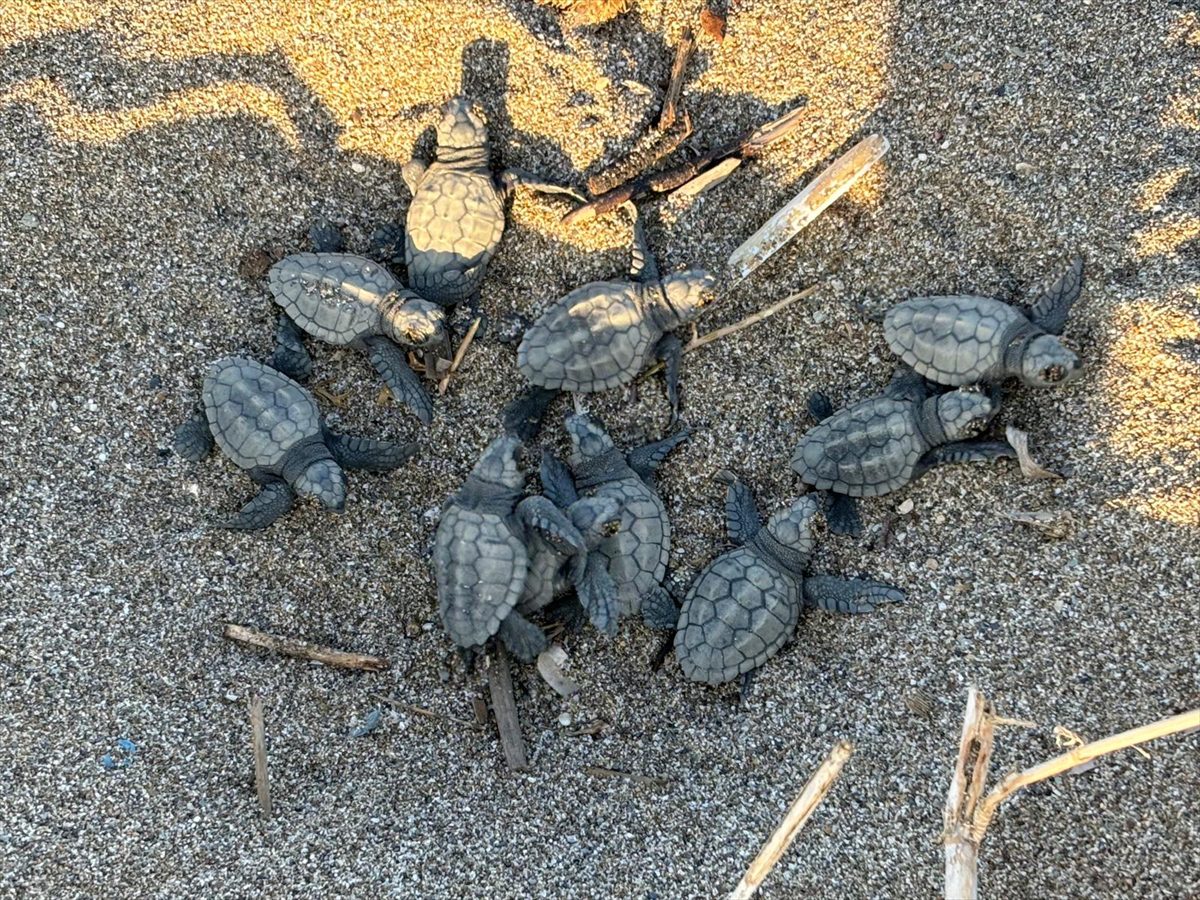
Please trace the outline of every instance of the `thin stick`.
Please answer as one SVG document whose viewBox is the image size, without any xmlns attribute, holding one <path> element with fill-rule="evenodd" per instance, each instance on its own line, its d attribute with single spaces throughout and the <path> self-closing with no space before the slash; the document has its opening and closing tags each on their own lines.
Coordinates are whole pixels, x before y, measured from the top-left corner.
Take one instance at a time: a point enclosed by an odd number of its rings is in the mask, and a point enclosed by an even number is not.
<svg viewBox="0 0 1200 900">
<path fill-rule="evenodd" d="M 674 124 L 677 116 L 677 107 L 681 93 L 685 71 L 695 46 L 694 36 L 690 28 L 685 28 L 681 41 L 677 48 L 658 125 L 660 131 L 668 129 Z"/>
<path fill-rule="evenodd" d="M 617 187 L 636 177 L 676 150 L 692 133 L 692 118 L 686 112 L 677 118 L 672 127 L 664 131 L 652 130 L 643 135 L 626 157 L 588 178 L 588 190 L 594 195 L 599 195 Z"/>
<path fill-rule="evenodd" d="M 682 352 L 686 354 L 740 331 L 767 319 L 800 300 L 808 298 L 818 290 L 821 285 L 812 285 L 799 292 L 791 294 L 773 305 L 749 315 L 735 323 L 694 338 L 683 346 Z M 660 372 L 665 367 L 660 361 L 644 372 L 640 377 L 645 378 Z"/>
<path fill-rule="evenodd" d="M 497 644 L 488 662 L 487 672 L 489 687 L 505 760 L 511 771 L 523 771 L 529 769 L 517 712 L 507 653 L 501 644 Z"/>
<path fill-rule="evenodd" d="M 788 810 L 782 822 L 750 865 L 742 879 L 729 896 L 729 900 L 747 900 L 752 897 L 817 807 L 827 794 L 854 750 L 853 745 L 842 740 L 832 750 Z"/>
<path fill-rule="evenodd" d="M 263 649 L 285 656 L 315 661 L 334 667 L 371 671 L 384 671 L 390 667 L 389 661 L 381 657 L 338 650 L 299 639 L 282 637 L 234 623 L 224 623 L 222 636 L 236 643 Z"/>
<path fill-rule="evenodd" d="M 259 804 L 264 818 L 270 818 L 272 814 L 272 806 L 268 779 L 267 756 L 265 741 L 265 728 L 262 698 L 254 693 L 249 699 L 249 711 L 252 730 L 252 747 L 255 765 L 255 782 Z"/>
<path fill-rule="evenodd" d="M 445 395 L 450 379 L 459 368 L 468 349 L 473 341 L 482 321 L 482 317 L 477 317 L 472 322 L 463 340 L 457 349 L 450 366 L 438 385 L 438 395 Z"/>
<path fill-rule="evenodd" d="M 1000 805 L 1015 792 L 1036 783 L 1046 780 L 1096 758 L 1152 740 L 1200 727 L 1200 708 L 1073 748 L 1068 752 L 1024 771 L 1010 775 L 985 798 L 975 817 L 973 830 L 976 842 L 981 842 L 985 832 Z"/>
</svg>

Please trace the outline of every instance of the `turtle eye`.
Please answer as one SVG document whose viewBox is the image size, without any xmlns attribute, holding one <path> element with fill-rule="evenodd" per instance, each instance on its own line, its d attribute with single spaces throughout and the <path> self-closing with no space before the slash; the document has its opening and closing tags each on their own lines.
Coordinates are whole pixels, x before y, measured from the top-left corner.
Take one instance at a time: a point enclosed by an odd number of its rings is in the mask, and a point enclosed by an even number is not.
<svg viewBox="0 0 1200 900">
<path fill-rule="evenodd" d="M 1064 368 L 1061 365 L 1055 364 L 1044 369 L 1042 373 L 1042 379 L 1048 383 L 1055 383 L 1062 380 L 1065 374 Z"/>
</svg>

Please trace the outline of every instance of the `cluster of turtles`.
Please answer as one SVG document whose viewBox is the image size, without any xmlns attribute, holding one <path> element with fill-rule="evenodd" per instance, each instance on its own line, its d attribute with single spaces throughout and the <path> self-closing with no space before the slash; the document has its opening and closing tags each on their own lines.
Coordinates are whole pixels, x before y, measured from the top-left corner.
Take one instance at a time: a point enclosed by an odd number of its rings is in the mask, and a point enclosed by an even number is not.
<svg viewBox="0 0 1200 900">
<path fill-rule="evenodd" d="M 655 483 L 655 470 L 689 432 L 678 424 L 680 342 L 671 331 L 694 318 L 714 298 L 718 280 L 702 269 L 661 276 L 635 212 L 630 277 L 587 284 L 556 300 L 523 332 L 516 367 L 529 386 L 503 413 L 504 432 L 485 448 L 465 482 L 443 507 L 432 554 L 441 618 L 449 637 L 469 658 L 496 640 L 524 661 L 546 650 L 546 634 L 532 619 L 555 604 L 562 615 L 612 635 L 621 617 L 640 616 L 650 626 L 674 632 L 673 646 L 685 677 L 712 684 L 746 678 L 790 640 L 803 607 L 860 614 L 904 598 L 898 589 L 869 580 L 805 574 L 822 505 L 831 532 L 857 533 L 862 529 L 854 499 L 894 492 L 937 464 L 1013 456 L 1008 443 L 979 439 L 1000 409 L 1000 382 L 1013 377 L 1035 388 L 1066 384 L 1081 371 L 1080 360 L 1058 339 L 1081 284 L 1081 261 L 1039 291 L 1028 309 L 980 296 L 917 297 L 891 307 L 883 318 L 884 337 L 903 365 L 882 392 L 835 412 L 825 395 L 813 393 L 808 407 L 818 424 L 801 438 L 790 465 L 811 491 L 763 521 L 748 485 L 726 470 L 725 522 L 733 547 L 706 564 L 678 601 L 665 586 L 672 528 Z M 197 461 L 216 445 L 260 486 L 260 492 L 222 525 L 235 529 L 263 529 L 289 510 L 298 494 L 340 511 L 346 498 L 344 469 L 391 470 L 410 460 L 419 446 L 341 435 L 326 428 L 314 398 L 300 383 L 312 373 L 304 338 L 363 349 L 397 401 L 427 424 L 433 413 L 428 394 L 408 361 L 408 350 L 426 354 L 426 371 L 450 354 L 448 312 L 457 304 L 477 304 L 480 286 L 504 229 L 504 198 L 518 184 L 562 192 L 513 172 L 493 176 L 485 120 L 471 103 L 456 97 L 443 109 L 433 163 L 408 163 L 402 172 L 413 197 L 402 234 L 407 288 L 379 262 L 341 252 L 340 234 L 328 228 L 309 232 L 316 252 L 287 256 L 269 270 L 269 290 L 281 310 L 270 365 L 243 356 L 212 364 L 203 384 L 203 410 L 175 434 L 179 455 Z M 656 358 L 664 361 L 673 435 L 630 451 L 620 450 L 595 418 L 575 412 L 564 420 L 571 449 L 566 463 L 544 450 L 540 462 L 541 493 L 527 495 L 522 456 L 557 394 L 598 392 L 631 382 Z M 398 255 L 401 233 L 396 225 L 378 242 Z"/>
</svg>

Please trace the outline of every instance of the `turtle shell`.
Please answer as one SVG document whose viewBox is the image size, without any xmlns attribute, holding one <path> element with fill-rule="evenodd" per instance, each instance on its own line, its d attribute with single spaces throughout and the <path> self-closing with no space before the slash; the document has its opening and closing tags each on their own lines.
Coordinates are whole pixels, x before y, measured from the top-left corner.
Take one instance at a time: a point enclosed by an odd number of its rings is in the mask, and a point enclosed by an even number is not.
<svg viewBox="0 0 1200 900">
<path fill-rule="evenodd" d="M 794 450 L 791 461 L 792 468 L 804 481 L 818 489 L 854 496 L 879 496 L 898 489 L 909 482 L 920 459 L 930 448 L 918 428 L 916 417 L 918 406 L 910 401 L 874 396 L 835 413 L 804 435 Z"/>
<path fill-rule="evenodd" d="M 243 469 L 273 468 L 279 465 L 289 450 L 298 443 L 321 432 L 319 409 L 310 393 L 294 381 L 255 360 L 231 356 L 216 362 L 210 368 L 203 385 L 203 400 L 206 418 L 217 445 L 234 462 Z"/>
<path fill-rule="evenodd" d="M 594 282 L 575 289 L 552 304 L 526 332 L 518 350 L 518 369 L 530 383 L 546 388 L 582 392 L 598 392 L 629 382 L 642 371 L 661 333 L 657 325 L 645 313 L 638 285 L 627 282 Z"/>
<path fill-rule="evenodd" d="M 450 306 L 467 299 L 478 291 L 488 264 L 496 250 L 505 226 L 504 208 L 490 173 L 458 170 L 434 162 L 421 180 L 407 214 L 405 249 L 409 286 L 427 300 Z"/>
<path fill-rule="evenodd" d="M 675 651 L 684 674 L 689 679 L 710 684 L 721 684 L 760 667 L 792 638 L 801 608 L 800 582 L 771 565 L 751 546 L 741 546 L 722 554 L 702 570 L 690 587 L 681 610 L 675 641 Z"/>
<path fill-rule="evenodd" d="M 302 253 L 289 256 L 272 266 L 269 273 L 269 286 L 275 301 L 305 332 L 325 342 L 336 345 L 348 345 L 380 331 L 381 312 L 385 299 L 401 287 L 396 279 L 380 265 L 366 258 L 340 253 Z"/>
<path fill-rule="evenodd" d="M 514 608 L 521 596 L 527 572 L 528 556 L 525 544 L 513 530 L 511 517 L 458 505 L 451 500 L 444 512 L 437 530 L 433 553 L 441 618 L 450 637 L 458 645 L 465 648 L 481 646 L 498 631 L 502 622 Z"/>
<path fill-rule="evenodd" d="M 920 375 L 937 383 L 954 386 L 1002 378 L 1004 351 L 1013 329 L 1029 322 L 1019 310 L 998 300 L 977 296 L 957 295 L 913 298 L 889 309 L 884 318 L 884 337 L 890 349 Z"/>
<path fill-rule="evenodd" d="M 538 534 L 534 532 L 527 548 L 528 558 L 527 571 L 522 595 L 517 608 L 520 613 L 527 614 L 543 609 L 556 598 L 566 593 L 571 583 L 568 575 L 569 557 L 558 550 Z"/>
<path fill-rule="evenodd" d="M 635 474 L 604 483 L 584 493 L 590 496 L 607 497 L 617 501 L 621 510 L 621 519 L 617 531 L 599 543 L 594 551 L 608 559 L 608 570 L 619 591 L 620 613 L 624 615 L 640 614 L 642 598 L 661 584 L 668 566 L 670 547 L 670 523 L 664 506 L 659 496 Z"/>
</svg>

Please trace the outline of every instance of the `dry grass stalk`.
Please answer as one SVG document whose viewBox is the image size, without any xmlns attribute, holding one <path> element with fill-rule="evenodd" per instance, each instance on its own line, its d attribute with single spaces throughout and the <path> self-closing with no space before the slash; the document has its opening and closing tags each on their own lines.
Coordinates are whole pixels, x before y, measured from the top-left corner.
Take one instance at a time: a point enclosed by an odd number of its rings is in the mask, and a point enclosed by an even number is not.
<svg viewBox="0 0 1200 900">
<path fill-rule="evenodd" d="M 245 626 L 225 622 L 221 636 L 236 643 L 263 649 L 289 657 L 315 661 L 334 667 L 370 671 L 384 671 L 390 667 L 389 661 L 381 657 L 338 650 L 299 639 L 282 637 Z"/>
<path fill-rule="evenodd" d="M 659 131 L 665 131 L 675 123 L 682 89 L 685 70 L 695 48 L 694 35 L 690 29 L 685 28 L 680 42 L 677 48 L 658 124 Z"/>
<path fill-rule="evenodd" d="M 729 896 L 729 900 L 749 900 L 773 868 L 817 807 L 828 793 L 854 750 L 853 745 L 842 740 L 835 746 L 790 807 L 781 823 L 752 862 L 740 882 Z"/>
<path fill-rule="evenodd" d="M 1042 467 L 1033 457 L 1028 448 L 1028 434 L 1010 425 L 1006 429 L 1006 439 L 1016 452 L 1022 474 L 1027 478 L 1035 480 L 1045 480 L 1062 479 L 1061 475 Z"/>
<path fill-rule="evenodd" d="M 483 319 L 477 317 L 472 322 L 463 340 L 458 347 L 449 368 L 444 375 L 438 385 L 438 393 L 443 396 L 446 392 L 450 379 L 459 369 L 467 351 L 472 343 Z"/>
<path fill-rule="evenodd" d="M 498 644 L 488 659 L 487 673 L 490 692 L 503 752 L 508 768 L 513 771 L 524 771 L 529 769 L 517 712 L 508 657 L 502 645 Z"/>
<path fill-rule="evenodd" d="M 272 806 L 268 779 L 267 756 L 265 741 L 265 727 L 262 698 L 254 693 L 249 700 L 249 711 L 252 731 L 251 742 L 255 765 L 255 782 L 259 804 L 264 818 L 270 818 L 272 814 Z"/>
</svg>

